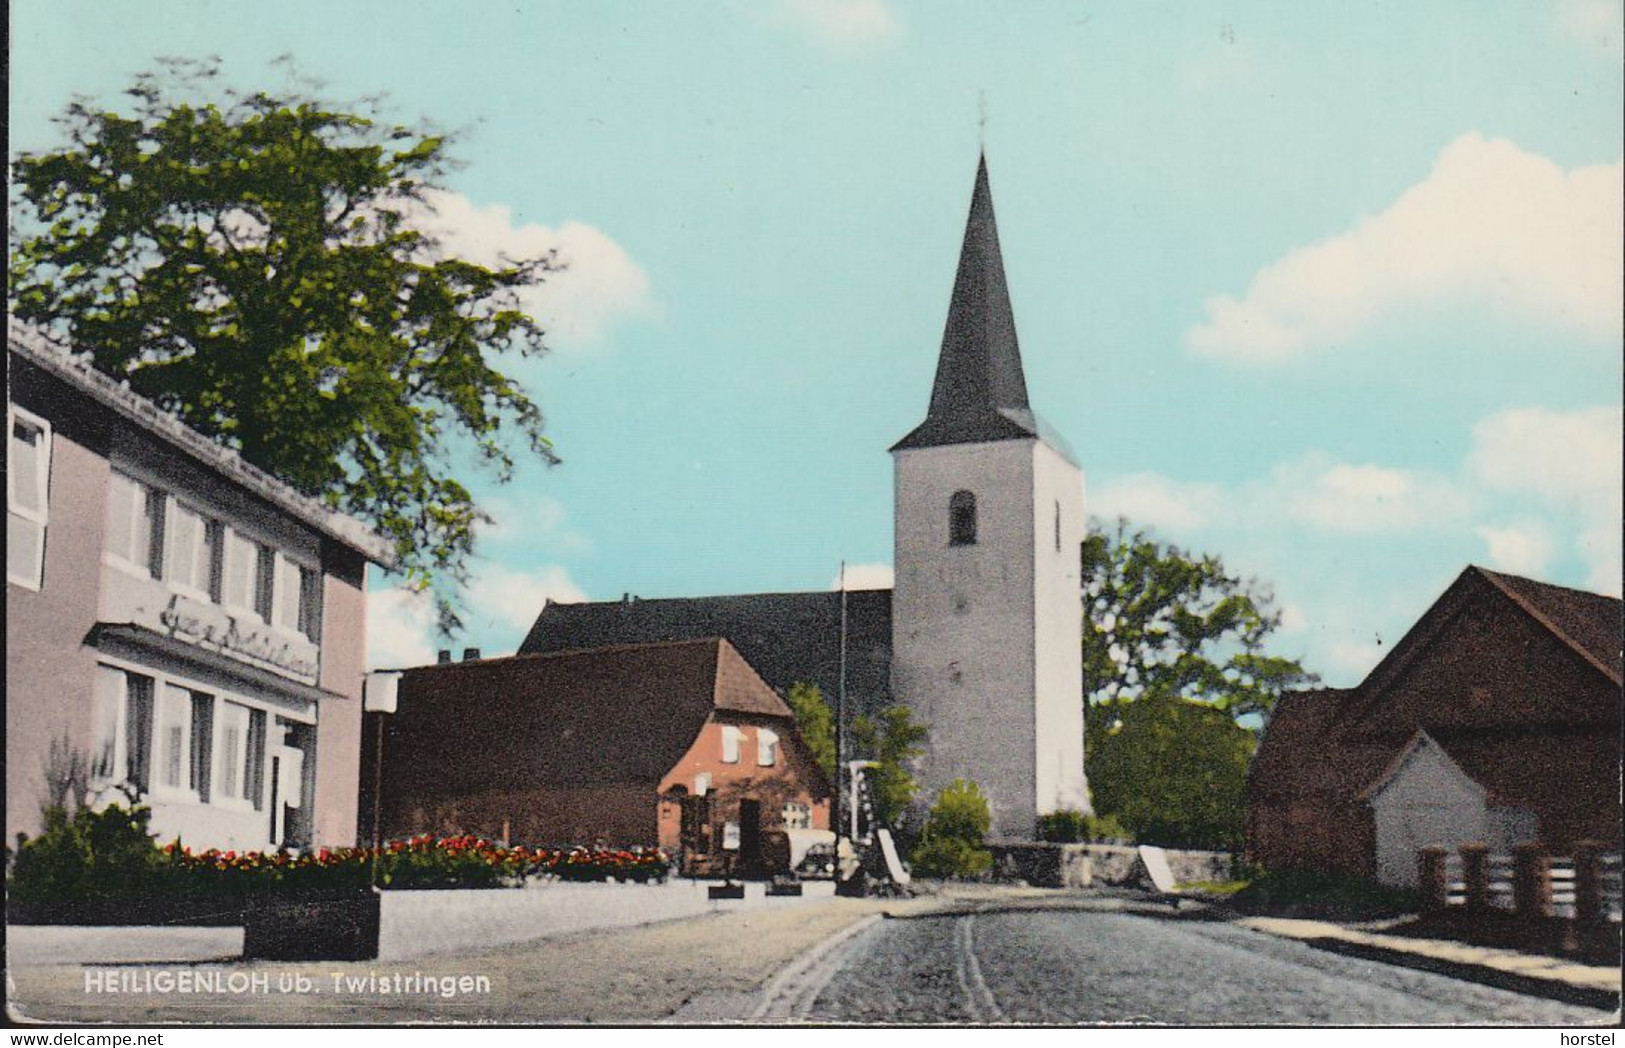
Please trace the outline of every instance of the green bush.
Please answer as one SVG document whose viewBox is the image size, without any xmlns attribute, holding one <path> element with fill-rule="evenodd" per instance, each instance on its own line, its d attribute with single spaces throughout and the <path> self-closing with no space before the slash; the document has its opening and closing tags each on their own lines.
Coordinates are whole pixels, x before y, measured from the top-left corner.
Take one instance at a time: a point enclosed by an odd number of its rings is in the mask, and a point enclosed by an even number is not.
<svg viewBox="0 0 1625 1048">
<path fill-rule="evenodd" d="M 7 885 L 9 897 L 21 901 L 73 901 L 123 898 L 161 888 L 166 880 L 167 860 L 149 832 L 150 810 L 141 805 L 131 810 L 113 806 L 101 811 L 80 809 L 71 815 L 59 805 L 45 811 L 45 827 L 38 836 L 24 839 L 18 848 Z"/>
<path fill-rule="evenodd" d="M 1363 918 L 1416 912 L 1417 900 L 1415 891 L 1388 886 L 1349 873 L 1306 870 L 1263 871 L 1232 897 L 1234 906 L 1250 911 L 1357 918 Z"/>
<path fill-rule="evenodd" d="M 984 875 L 991 869 L 992 857 L 990 852 L 969 841 L 951 838 L 924 838 L 915 847 L 910 856 L 912 871 L 915 875 L 930 878 L 969 878 Z"/>
<path fill-rule="evenodd" d="M 936 803 L 930 812 L 920 838 L 910 854 L 913 871 L 924 877 L 974 877 L 983 875 L 991 868 L 992 855 L 981 846 L 992 823 L 988 802 L 975 783 L 965 780 L 955 780 L 940 792 Z"/>
<path fill-rule="evenodd" d="M 1036 836 L 1039 841 L 1058 843 L 1075 843 L 1095 841 L 1122 841 L 1133 843 L 1134 836 L 1112 815 L 1099 816 L 1086 814 L 1072 809 L 1065 809 L 1043 815 L 1037 820 Z"/>
</svg>

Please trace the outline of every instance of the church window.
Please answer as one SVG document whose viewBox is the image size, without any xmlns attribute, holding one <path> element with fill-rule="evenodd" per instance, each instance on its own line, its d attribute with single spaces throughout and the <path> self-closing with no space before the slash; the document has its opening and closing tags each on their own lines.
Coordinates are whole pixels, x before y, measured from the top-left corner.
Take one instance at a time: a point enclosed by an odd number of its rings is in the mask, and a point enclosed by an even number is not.
<svg viewBox="0 0 1625 1048">
<path fill-rule="evenodd" d="M 757 734 L 758 749 L 757 762 L 760 767 L 773 767 L 777 762 L 779 740 L 777 734 L 765 728 L 759 728 Z"/>
<path fill-rule="evenodd" d="M 721 730 L 722 748 L 722 754 L 721 759 L 723 763 L 739 763 L 741 743 L 744 733 L 740 728 L 730 725 L 724 725 Z"/>
<path fill-rule="evenodd" d="M 950 500 L 950 545 L 968 545 L 975 544 L 977 540 L 977 512 L 975 495 L 968 491 L 962 490 L 954 493 Z"/>
</svg>

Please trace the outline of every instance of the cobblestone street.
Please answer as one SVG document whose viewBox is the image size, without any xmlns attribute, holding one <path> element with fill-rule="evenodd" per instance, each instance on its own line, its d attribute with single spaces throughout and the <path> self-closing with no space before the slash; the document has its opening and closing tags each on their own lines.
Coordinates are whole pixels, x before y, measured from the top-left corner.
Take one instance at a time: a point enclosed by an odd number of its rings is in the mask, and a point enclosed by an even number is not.
<svg viewBox="0 0 1625 1048">
<path fill-rule="evenodd" d="M 1079 1023 L 1441 1025 L 1587 1024 L 1609 1020 L 1609 1012 L 1514 994 L 1426 972 L 1349 958 L 1220 923 L 1112 912 L 994 911 L 879 921 L 849 941 L 809 978 L 822 983 L 786 988 L 774 1017 L 779 1021 L 879 1023 Z"/>
</svg>

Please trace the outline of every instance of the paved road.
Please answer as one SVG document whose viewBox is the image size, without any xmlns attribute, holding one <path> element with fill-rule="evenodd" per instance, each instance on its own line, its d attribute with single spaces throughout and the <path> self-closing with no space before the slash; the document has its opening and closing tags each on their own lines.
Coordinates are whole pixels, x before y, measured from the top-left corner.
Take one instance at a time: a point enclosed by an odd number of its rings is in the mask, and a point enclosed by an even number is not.
<svg viewBox="0 0 1625 1048">
<path fill-rule="evenodd" d="M 1350 958 L 1221 923 L 1121 912 L 986 910 L 981 912 L 883 920 L 854 936 L 793 984 L 784 986 L 759 1018 L 772 1022 L 939 1023 L 1081 1023 L 1434 1025 L 1574 1025 L 1607 1021 L 1612 1013 L 1505 992 L 1429 973 Z"/>
</svg>

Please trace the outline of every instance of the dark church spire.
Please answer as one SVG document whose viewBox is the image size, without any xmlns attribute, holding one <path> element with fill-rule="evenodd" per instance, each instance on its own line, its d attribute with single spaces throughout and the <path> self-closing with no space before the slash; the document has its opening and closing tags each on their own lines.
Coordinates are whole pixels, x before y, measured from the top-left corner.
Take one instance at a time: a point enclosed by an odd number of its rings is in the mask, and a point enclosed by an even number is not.
<svg viewBox="0 0 1625 1048">
<path fill-rule="evenodd" d="M 1002 261 L 985 156 L 980 160 L 928 413 L 925 421 L 891 450 L 1040 437 L 1040 424 L 1030 410 L 1014 320 Z"/>
</svg>

